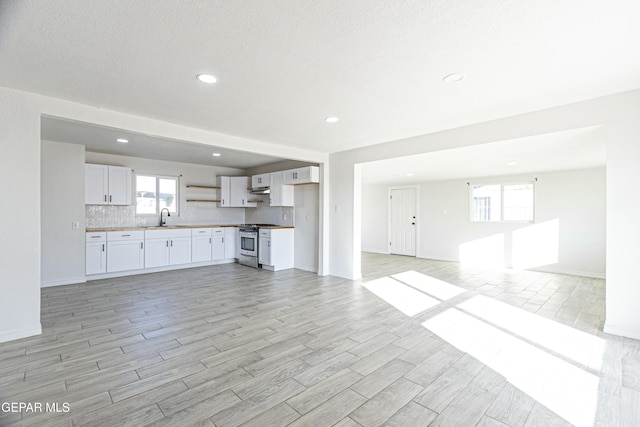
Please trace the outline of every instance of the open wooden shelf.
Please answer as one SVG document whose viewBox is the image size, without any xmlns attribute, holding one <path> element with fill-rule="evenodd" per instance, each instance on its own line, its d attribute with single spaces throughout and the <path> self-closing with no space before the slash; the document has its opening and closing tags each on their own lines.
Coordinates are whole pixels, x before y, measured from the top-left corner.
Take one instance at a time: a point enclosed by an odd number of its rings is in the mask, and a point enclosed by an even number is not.
<svg viewBox="0 0 640 427">
<path fill-rule="evenodd" d="M 186 185 L 187 188 L 194 188 L 211 189 L 219 189 L 222 187 L 218 186 L 214 186 L 196 185 Z"/>
</svg>

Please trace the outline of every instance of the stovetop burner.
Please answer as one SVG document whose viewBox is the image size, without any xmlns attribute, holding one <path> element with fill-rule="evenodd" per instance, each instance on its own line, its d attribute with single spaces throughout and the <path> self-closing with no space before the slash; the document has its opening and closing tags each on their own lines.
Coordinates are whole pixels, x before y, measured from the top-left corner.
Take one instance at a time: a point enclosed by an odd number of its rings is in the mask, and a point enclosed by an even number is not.
<svg viewBox="0 0 640 427">
<path fill-rule="evenodd" d="M 276 224 L 243 224 L 239 226 L 239 227 L 241 231 L 256 231 L 260 227 L 272 226 L 276 226 Z"/>
</svg>

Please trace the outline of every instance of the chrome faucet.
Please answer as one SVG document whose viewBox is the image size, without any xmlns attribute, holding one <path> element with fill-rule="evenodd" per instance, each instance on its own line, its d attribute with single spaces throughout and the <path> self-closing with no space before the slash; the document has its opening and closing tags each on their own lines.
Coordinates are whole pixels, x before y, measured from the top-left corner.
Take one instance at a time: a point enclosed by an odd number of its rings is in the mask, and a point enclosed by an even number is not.
<svg viewBox="0 0 640 427">
<path fill-rule="evenodd" d="M 163 219 L 163 213 L 166 209 L 167 213 L 167 217 L 170 217 L 170 213 L 168 208 L 163 208 L 160 213 L 160 226 L 166 226 L 166 219 Z"/>
</svg>

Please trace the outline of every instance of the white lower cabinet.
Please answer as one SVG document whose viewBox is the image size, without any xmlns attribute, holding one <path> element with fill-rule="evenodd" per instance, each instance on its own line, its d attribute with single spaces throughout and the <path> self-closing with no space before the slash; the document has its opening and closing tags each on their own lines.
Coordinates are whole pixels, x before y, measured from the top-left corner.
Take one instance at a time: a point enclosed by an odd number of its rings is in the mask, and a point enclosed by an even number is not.
<svg viewBox="0 0 640 427">
<path fill-rule="evenodd" d="M 225 258 L 225 252 L 224 231 L 222 228 L 212 228 L 212 260 L 221 260 Z"/>
<path fill-rule="evenodd" d="M 218 227 L 188 228 L 181 228 L 103 232 L 87 232 L 85 253 L 86 259 L 86 275 L 90 275 L 188 264 L 193 263 L 238 259 L 239 244 L 235 243 L 239 238 L 238 227 Z"/>
<path fill-rule="evenodd" d="M 107 269 L 106 262 L 107 259 L 106 254 L 106 232 L 90 232 L 86 234 L 86 249 L 85 253 L 86 255 L 85 274 L 88 275 L 106 273 Z"/>
<path fill-rule="evenodd" d="M 259 264 L 262 264 L 262 268 L 275 271 L 292 268 L 294 267 L 294 229 L 290 228 L 284 229 L 259 229 L 258 243 L 258 247 Z"/>
<path fill-rule="evenodd" d="M 145 268 L 150 268 L 169 265 L 169 241 L 164 238 L 147 238 L 145 241 Z"/>
<path fill-rule="evenodd" d="M 201 262 L 210 261 L 212 258 L 212 247 L 211 228 L 200 228 L 196 229 L 192 229 L 192 262 Z"/>
<path fill-rule="evenodd" d="M 264 231 L 260 230 L 259 234 L 258 243 L 258 263 L 264 266 L 268 266 L 272 265 L 271 258 L 271 243 L 270 232 L 266 230 Z"/>
<path fill-rule="evenodd" d="M 115 272 L 140 269 L 144 268 L 144 231 L 139 231 L 112 232 L 107 232 L 107 272 Z"/>
<path fill-rule="evenodd" d="M 240 239 L 239 238 L 239 231 L 238 227 L 224 227 L 224 259 L 230 259 L 239 258 L 239 256 L 236 256 L 236 238 Z"/>
<path fill-rule="evenodd" d="M 192 242 L 190 229 L 172 229 L 170 230 L 151 230 L 145 231 L 145 268 L 150 268 L 191 263 L 191 257 Z"/>
</svg>

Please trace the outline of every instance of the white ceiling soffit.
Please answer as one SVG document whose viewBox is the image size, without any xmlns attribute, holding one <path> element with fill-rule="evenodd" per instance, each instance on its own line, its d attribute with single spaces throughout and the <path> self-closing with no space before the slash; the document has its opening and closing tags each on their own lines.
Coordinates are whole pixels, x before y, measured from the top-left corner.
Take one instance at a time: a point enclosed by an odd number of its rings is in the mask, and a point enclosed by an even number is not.
<svg viewBox="0 0 640 427">
<path fill-rule="evenodd" d="M 540 0 L 536 1 L 466 0 L 402 1 L 382 0 L 294 0 L 255 2 L 215 0 L 197 2 L 141 0 L 134 1 L 68 0 L 3 0 L 0 4 L 0 85 L 236 136 L 324 152 L 335 152 L 518 114 L 640 87 L 640 57 L 638 53 L 640 0 Z M 195 79 L 197 73 L 212 73 L 219 81 L 208 86 Z M 443 76 L 460 72 L 466 77 L 458 83 L 443 83 Z M 324 122 L 329 115 L 341 119 L 335 124 Z"/>
<path fill-rule="evenodd" d="M 367 185 L 403 185 L 421 182 L 509 175 L 518 175 L 554 171 L 604 167 L 606 163 L 606 135 L 603 127 L 585 128 L 477 145 L 405 157 L 401 157 L 362 164 L 362 184 Z"/>
<path fill-rule="evenodd" d="M 49 117 L 41 117 L 41 138 L 46 140 L 84 145 L 87 151 L 118 155 L 169 161 L 246 169 L 284 160 L 279 158 L 201 144 L 164 138 L 125 131 L 107 127 Z M 126 139 L 128 143 L 120 143 L 116 139 Z M 221 155 L 214 157 L 213 153 L 217 153 Z"/>
</svg>

